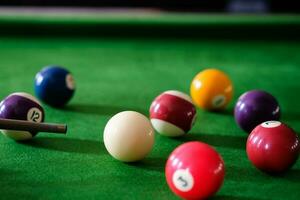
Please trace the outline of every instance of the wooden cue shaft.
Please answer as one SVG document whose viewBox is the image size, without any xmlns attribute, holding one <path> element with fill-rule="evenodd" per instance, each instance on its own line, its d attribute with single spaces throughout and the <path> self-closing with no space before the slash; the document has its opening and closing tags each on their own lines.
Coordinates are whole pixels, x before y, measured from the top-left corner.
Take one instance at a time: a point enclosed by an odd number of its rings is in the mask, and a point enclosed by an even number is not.
<svg viewBox="0 0 300 200">
<path fill-rule="evenodd" d="M 1 119 L 0 117 L 0 129 L 13 130 L 23 131 L 36 132 L 46 132 L 59 133 L 66 134 L 67 130 L 67 125 L 65 124 L 44 123 L 39 123 L 22 120 L 5 119 Z"/>
</svg>

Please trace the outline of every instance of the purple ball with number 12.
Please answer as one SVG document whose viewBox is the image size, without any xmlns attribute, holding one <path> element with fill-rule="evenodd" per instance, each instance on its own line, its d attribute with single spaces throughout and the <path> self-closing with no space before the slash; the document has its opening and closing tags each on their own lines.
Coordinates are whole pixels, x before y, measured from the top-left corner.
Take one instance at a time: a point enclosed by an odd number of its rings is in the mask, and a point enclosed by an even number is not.
<svg viewBox="0 0 300 200">
<path fill-rule="evenodd" d="M 44 121 L 45 112 L 40 103 L 36 98 L 31 95 L 27 93 L 21 92 L 17 92 L 11 94 L 1 101 L 0 106 L 0 118 L 8 119 L 25 120 L 39 123 Z M 26 140 L 30 139 L 35 136 L 37 132 L 20 131 L 8 130 L 2 130 L 2 133 L 6 136 L 14 140 Z"/>
</svg>

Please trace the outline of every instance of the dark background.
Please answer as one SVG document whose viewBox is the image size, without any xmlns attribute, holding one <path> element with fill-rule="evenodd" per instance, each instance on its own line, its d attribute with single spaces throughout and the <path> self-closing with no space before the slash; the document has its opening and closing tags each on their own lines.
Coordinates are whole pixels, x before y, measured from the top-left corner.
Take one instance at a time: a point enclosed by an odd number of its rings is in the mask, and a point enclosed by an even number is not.
<svg viewBox="0 0 300 200">
<path fill-rule="evenodd" d="M 146 7 L 157 8 L 167 10 L 183 11 L 212 12 L 226 12 L 230 0 L 0 0 L 0 5 L 3 6 L 61 6 L 84 7 Z M 266 0 L 268 7 L 268 12 L 277 13 L 299 13 L 300 9 L 296 0 L 284 0 L 278 1 L 270 0 Z"/>
</svg>

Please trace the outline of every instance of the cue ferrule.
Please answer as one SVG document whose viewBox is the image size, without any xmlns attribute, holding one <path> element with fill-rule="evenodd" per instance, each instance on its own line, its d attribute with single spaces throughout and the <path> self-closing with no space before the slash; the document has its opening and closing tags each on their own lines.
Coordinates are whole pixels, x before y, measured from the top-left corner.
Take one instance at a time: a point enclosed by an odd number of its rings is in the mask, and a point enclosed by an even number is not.
<svg viewBox="0 0 300 200">
<path fill-rule="evenodd" d="M 67 125 L 65 124 L 45 123 L 40 123 L 27 121 L 23 120 L 5 119 L 0 119 L 0 129 L 11 130 L 21 131 L 38 132 L 44 132 L 55 133 L 66 134 L 67 130 Z"/>
</svg>

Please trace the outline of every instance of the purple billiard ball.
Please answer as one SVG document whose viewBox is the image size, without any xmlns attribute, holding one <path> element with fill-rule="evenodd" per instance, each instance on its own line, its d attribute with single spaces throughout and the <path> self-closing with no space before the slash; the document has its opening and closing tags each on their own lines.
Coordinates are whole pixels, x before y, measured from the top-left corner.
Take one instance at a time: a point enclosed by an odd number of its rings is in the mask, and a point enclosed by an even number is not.
<svg viewBox="0 0 300 200">
<path fill-rule="evenodd" d="M 239 98 L 235 106 L 234 113 L 235 120 L 239 127 L 248 133 L 250 133 L 255 127 L 263 122 L 273 120 L 278 121 L 280 117 L 280 107 L 277 100 L 270 94 L 264 91 L 258 90 L 254 90 L 243 93 Z"/>
<path fill-rule="evenodd" d="M 13 93 L 8 96 L 3 100 L 0 103 L 0 118 L 8 119 L 25 120 L 39 123 L 44 121 L 45 112 L 40 103 L 36 98 L 31 95 L 27 93 L 21 92 L 16 92 L 18 93 Z M 6 136 L 12 139 L 17 140 L 26 140 L 30 139 L 35 136 L 38 132 L 17 131 L 11 130 L 2 130 L 2 133 Z"/>
</svg>

